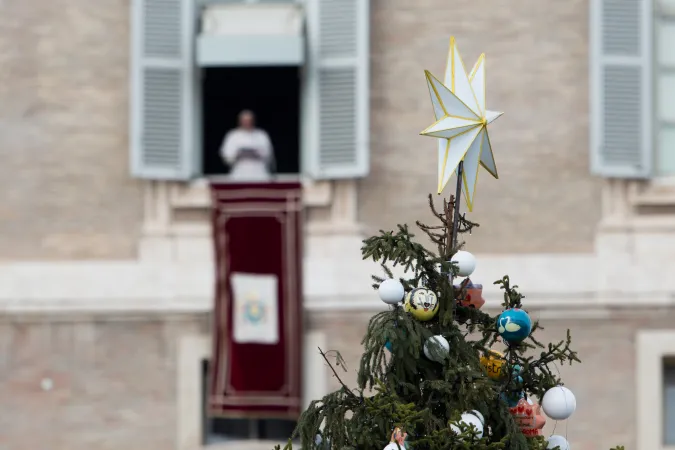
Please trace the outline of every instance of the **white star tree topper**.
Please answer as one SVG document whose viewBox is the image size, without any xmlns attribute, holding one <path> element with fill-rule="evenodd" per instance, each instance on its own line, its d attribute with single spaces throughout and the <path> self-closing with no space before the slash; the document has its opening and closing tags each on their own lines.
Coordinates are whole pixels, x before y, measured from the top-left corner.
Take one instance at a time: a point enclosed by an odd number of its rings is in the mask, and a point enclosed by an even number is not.
<svg viewBox="0 0 675 450">
<path fill-rule="evenodd" d="M 438 193 L 441 193 L 460 163 L 464 162 L 462 174 L 463 190 L 469 212 L 473 210 L 473 201 L 476 188 L 479 166 L 482 165 L 493 177 L 498 178 L 497 170 L 488 134 L 488 125 L 504 113 L 486 110 L 485 67 L 485 54 L 480 56 L 471 73 L 467 75 L 453 36 L 450 38 L 450 46 L 444 81 L 440 81 L 427 70 L 425 73 L 436 120 L 434 124 L 420 133 L 424 135 L 438 138 Z"/>
</svg>

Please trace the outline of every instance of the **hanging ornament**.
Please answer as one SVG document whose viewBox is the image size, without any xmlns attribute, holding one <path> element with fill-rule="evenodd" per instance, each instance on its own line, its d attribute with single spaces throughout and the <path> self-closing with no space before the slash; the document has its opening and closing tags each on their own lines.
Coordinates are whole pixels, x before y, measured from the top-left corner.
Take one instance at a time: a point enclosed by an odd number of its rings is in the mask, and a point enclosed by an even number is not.
<svg viewBox="0 0 675 450">
<path fill-rule="evenodd" d="M 545 418 L 541 413 L 541 406 L 523 398 L 521 398 L 518 402 L 515 407 L 510 408 L 510 412 L 513 416 L 516 423 L 524 435 L 528 437 L 541 436 L 541 430 L 544 426 L 546 422 Z"/>
<path fill-rule="evenodd" d="M 482 298 L 482 294 L 483 286 L 480 284 L 473 284 L 469 278 L 463 281 L 461 285 L 454 287 L 461 291 L 465 291 L 464 295 L 460 298 L 459 303 L 461 306 L 470 308 L 479 309 L 485 304 L 485 300 Z"/>
<path fill-rule="evenodd" d="M 461 434 L 462 432 L 459 424 L 463 424 L 468 427 L 474 427 L 476 431 L 478 439 L 482 438 L 484 429 L 484 424 L 482 420 L 477 416 L 473 413 L 463 413 L 459 422 L 451 423 L 450 427 L 453 432 L 457 434 Z"/>
<path fill-rule="evenodd" d="M 512 379 L 513 379 L 517 382 L 515 383 L 522 384 L 523 382 L 523 378 L 519 375 L 522 373 L 523 369 L 520 365 L 517 364 L 513 366 L 511 371 L 512 375 Z"/>
<path fill-rule="evenodd" d="M 541 402 L 542 408 L 547 416 L 554 420 L 566 420 L 573 414 L 576 409 L 576 400 L 574 394 L 567 388 L 563 386 L 556 386 L 556 387 L 549 389 L 544 395 Z"/>
<path fill-rule="evenodd" d="M 571 450 L 569 442 L 562 436 L 558 435 L 551 435 L 547 440 L 547 449 L 554 449 L 558 448 L 558 450 Z"/>
<path fill-rule="evenodd" d="M 473 410 L 471 411 L 470 411 L 466 414 L 472 414 L 479 418 L 480 421 L 484 428 L 485 424 L 485 420 L 483 415 L 477 410 Z"/>
<path fill-rule="evenodd" d="M 517 406 L 519 401 L 525 398 L 525 393 L 522 391 L 518 391 L 514 392 L 502 392 L 500 395 L 501 400 L 507 404 L 509 408 L 513 408 Z"/>
<path fill-rule="evenodd" d="M 532 322 L 529 316 L 524 310 L 516 308 L 511 308 L 502 312 L 498 318 L 497 323 L 497 330 L 501 337 L 507 342 L 511 344 L 519 343 L 529 336 L 532 328 Z"/>
<path fill-rule="evenodd" d="M 406 445 L 405 441 L 407 437 L 407 433 L 397 426 L 393 431 L 391 435 L 390 442 L 383 450 L 400 450 L 398 449 L 404 450 L 406 449 Z"/>
<path fill-rule="evenodd" d="M 467 251 L 459 250 L 452 256 L 451 261 L 453 263 L 458 267 L 458 271 L 457 276 L 463 277 L 467 277 L 471 275 L 474 271 L 476 267 L 476 261 L 475 257 L 471 253 Z"/>
<path fill-rule="evenodd" d="M 421 321 L 427 321 L 432 319 L 436 314 L 438 312 L 439 304 L 437 295 L 432 290 L 425 288 L 416 288 L 406 295 L 405 300 L 405 310 L 418 320 Z"/>
<path fill-rule="evenodd" d="M 502 375 L 502 368 L 506 362 L 502 353 L 492 350 L 488 350 L 480 359 L 480 363 L 485 370 L 489 378 L 495 380 L 499 380 Z"/>
<path fill-rule="evenodd" d="M 393 346 L 390 340 L 387 340 L 385 343 L 385 347 L 389 352 L 393 352 Z M 395 322 L 394 327 L 398 328 L 397 327 L 397 324 Z M 402 330 L 402 332 L 405 336 L 405 330 Z"/>
<path fill-rule="evenodd" d="M 448 341 L 444 337 L 440 335 L 436 335 L 429 338 L 424 344 L 423 350 L 424 354 L 428 359 L 439 363 L 443 363 L 448 356 L 450 347 Z"/>
<path fill-rule="evenodd" d="M 387 304 L 391 305 L 395 305 L 399 303 L 403 300 L 405 293 L 403 285 L 397 279 L 389 279 L 383 280 L 378 289 L 378 293 L 382 301 Z"/>
</svg>

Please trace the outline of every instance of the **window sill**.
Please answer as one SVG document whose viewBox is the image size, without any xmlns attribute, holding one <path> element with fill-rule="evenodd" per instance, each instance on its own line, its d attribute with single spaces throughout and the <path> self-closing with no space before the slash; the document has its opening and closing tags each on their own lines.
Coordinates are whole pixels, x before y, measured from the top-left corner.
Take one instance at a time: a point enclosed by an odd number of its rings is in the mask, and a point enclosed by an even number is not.
<svg viewBox="0 0 675 450">
<path fill-rule="evenodd" d="M 171 207 L 181 209 L 205 209 L 210 208 L 211 201 L 209 191 L 209 181 L 218 181 L 218 178 L 201 178 L 188 183 L 172 184 L 169 196 Z M 332 186 L 330 181 L 322 181 L 302 180 L 303 188 L 303 198 L 305 206 L 310 207 L 325 207 L 330 206 L 332 199 Z M 279 181 L 298 180 L 298 177 L 287 177 L 278 179 Z"/>
<path fill-rule="evenodd" d="M 630 217 L 626 218 L 622 217 L 618 217 L 606 218 L 601 221 L 598 227 L 598 231 L 602 233 L 633 233 L 637 232 L 648 233 L 675 233 L 675 216 L 646 216 Z"/>
<path fill-rule="evenodd" d="M 675 178 L 658 178 L 647 183 L 631 183 L 629 190 L 629 200 L 632 206 L 637 207 L 662 207 L 675 206 Z"/>
</svg>

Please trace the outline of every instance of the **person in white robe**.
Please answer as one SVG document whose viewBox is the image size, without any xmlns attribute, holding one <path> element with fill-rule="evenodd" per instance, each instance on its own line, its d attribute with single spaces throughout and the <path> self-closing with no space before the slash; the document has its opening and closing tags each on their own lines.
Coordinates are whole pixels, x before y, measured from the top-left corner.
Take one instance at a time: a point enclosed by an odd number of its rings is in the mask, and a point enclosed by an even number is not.
<svg viewBox="0 0 675 450">
<path fill-rule="evenodd" d="M 255 116 L 251 111 L 245 110 L 238 115 L 238 127 L 228 132 L 223 141 L 220 152 L 221 156 L 226 164 L 230 167 L 230 179 L 234 181 L 253 182 L 264 182 L 270 179 L 275 162 L 272 144 L 267 133 L 263 130 L 255 127 Z"/>
</svg>

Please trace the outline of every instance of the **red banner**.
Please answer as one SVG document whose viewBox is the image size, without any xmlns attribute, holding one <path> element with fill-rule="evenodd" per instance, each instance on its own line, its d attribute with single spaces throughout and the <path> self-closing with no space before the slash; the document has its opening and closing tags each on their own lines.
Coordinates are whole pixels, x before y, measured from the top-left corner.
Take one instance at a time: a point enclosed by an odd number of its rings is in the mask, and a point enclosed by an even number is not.
<svg viewBox="0 0 675 450">
<path fill-rule="evenodd" d="M 301 376 L 303 323 L 302 308 L 302 189 L 300 183 L 212 184 L 212 214 L 216 262 L 216 294 L 214 316 L 214 344 L 209 402 L 210 414 L 218 416 L 248 418 L 298 418 L 301 406 Z"/>
</svg>

